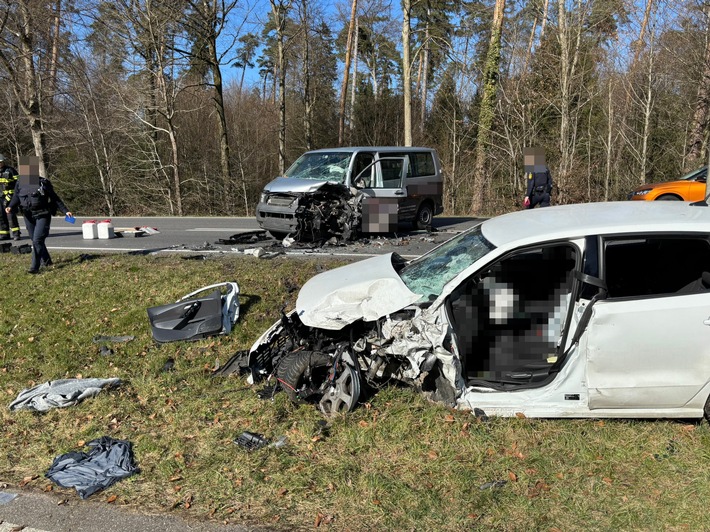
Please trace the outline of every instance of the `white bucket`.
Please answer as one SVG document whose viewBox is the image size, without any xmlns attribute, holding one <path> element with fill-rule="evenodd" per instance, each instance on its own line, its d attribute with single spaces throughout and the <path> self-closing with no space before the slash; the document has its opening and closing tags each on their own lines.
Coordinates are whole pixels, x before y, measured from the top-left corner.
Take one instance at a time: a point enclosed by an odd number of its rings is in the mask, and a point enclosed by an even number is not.
<svg viewBox="0 0 710 532">
<path fill-rule="evenodd" d="M 114 233 L 114 228 L 110 220 L 105 220 L 97 223 L 97 231 L 99 239 L 108 239 L 116 237 Z"/>
<path fill-rule="evenodd" d="M 89 220 L 82 223 L 82 227 L 83 239 L 98 239 L 97 225 L 95 220 Z"/>
</svg>

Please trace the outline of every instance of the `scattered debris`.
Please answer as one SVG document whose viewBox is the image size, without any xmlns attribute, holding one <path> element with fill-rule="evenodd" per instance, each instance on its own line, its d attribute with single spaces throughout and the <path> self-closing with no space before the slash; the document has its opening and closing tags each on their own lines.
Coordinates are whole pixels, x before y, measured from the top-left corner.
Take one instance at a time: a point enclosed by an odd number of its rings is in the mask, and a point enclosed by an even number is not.
<svg viewBox="0 0 710 532">
<path fill-rule="evenodd" d="M 654 453 L 654 457 L 657 461 L 661 461 L 670 457 L 678 452 L 676 440 L 670 439 L 666 447 L 666 452 L 661 454 L 659 453 Z"/>
<path fill-rule="evenodd" d="M 254 433 L 248 431 L 244 431 L 243 433 L 234 440 L 234 443 L 248 451 L 256 450 L 267 446 L 271 442 L 262 435 Z"/>
<path fill-rule="evenodd" d="M 101 345 L 99 351 L 99 353 L 103 356 L 109 356 L 114 354 L 114 350 L 110 348 L 105 345 Z"/>
<path fill-rule="evenodd" d="M 256 230 L 254 231 L 248 231 L 234 234 L 226 239 L 218 239 L 217 243 L 225 245 L 244 244 L 250 244 L 265 240 L 270 240 L 270 238 L 265 230 Z"/>
<path fill-rule="evenodd" d="M 478 487 L 481 491 L 490 489 L 501 488 L 507 484 L 507 480 L 496 480 L 494 481 L 490 481 L 485 483 Z"/>
<path fill-rule="evenodd" d="M 5 492 L 0 492 L 0 505 L 6 504 L 18 497 L 18 494 Z"/>
<path fill-rule="evenodd" d="M 226 335 L 230 333 L 239 316 L 239 285 L 235 282 L 224 282 L 203 287 L 186 295 L 176 302 L 171 304 L 148 308 L 147 310 L 154 340 L 160 343 L 185 340 L 195 340 L 216 335 Z M 214 291 L 203 297 L 193 297 L 210 290 Z"/>
<path fill-rule="evenodd" d="M 168 358 L 162 367 L 160 371 L 162 373 L 170 372 L 174 371 L 175 360 L 171 357 L 172 358 Z"/>
<path fill-rule="evenodd" d="M 63 379 L 51 381 L 21 391 L 17 398 L 9 406 L 11 411 L 25 409 L 43 412 L 55 408 L 63 408 L 75 405 L 87 398 L 95 396 L 104 388 L 110 388 L 118 386 L 121 382 L 119 378 L 102 379 L 98 378 L 87 378 L 85 379 Z"/>
<path fill-rule="evenodd" d="M 118 336 L 111 336 L 97 335 L 92 338 L 92 343 L 126 343 L 131 341 L 135 339 L 135 336 L 130 335 Z"/>
<path fill-rule="evenodd" d="M 17 246 L 13 246 L 10 251 L 14 254 L 28 254 L 32 252 L 32 246 L 29 244 L 24 244 Z"/>
<path fill-rule="evenodd" d="M 127 441 L 114 439 L 106 435 L 90 442 L 86 445 L 91 449 L 89 453 L 81 452 L 70 452 L 59 456 L 55 459 L 45 476 L 61 487 L 74 487 L 82 499 L 86 499 L 93 494 L 112 485 L 116 482 L 139 472 L 135 462 L 131 443 Z"/>
</svg>

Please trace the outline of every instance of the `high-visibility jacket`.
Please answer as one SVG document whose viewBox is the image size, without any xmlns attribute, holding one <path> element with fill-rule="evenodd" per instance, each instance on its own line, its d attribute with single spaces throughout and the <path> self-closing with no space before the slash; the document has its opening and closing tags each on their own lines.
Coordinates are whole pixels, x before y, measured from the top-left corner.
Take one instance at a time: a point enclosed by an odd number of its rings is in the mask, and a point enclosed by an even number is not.
<svg viewBox="0 0 710 532">
<path fill-rule="evenodd" d="M 0 193 L 3 205 L 7 205 L 12 198 L 18 178 L 18 173 L 15 168 L 8 166 L 3 166 L 0 170 Z"/>
</svg>

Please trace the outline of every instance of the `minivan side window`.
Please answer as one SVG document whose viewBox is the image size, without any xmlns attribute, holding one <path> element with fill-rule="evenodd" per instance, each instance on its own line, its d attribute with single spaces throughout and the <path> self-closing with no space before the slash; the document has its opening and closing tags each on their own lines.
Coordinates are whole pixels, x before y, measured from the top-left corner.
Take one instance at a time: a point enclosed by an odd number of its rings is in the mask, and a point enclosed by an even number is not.
<svg viewBox="0 0 710 532">
<path fill-rule="evenodd" d="M 410 164 L 415 168 L 411 177 L 432 176 L 435 174 L 435 167 L 433 157 L 430 152 L 417 152 L 419 153 L 410 154 Z"/>
<path fill-rule="evenodd" d="M 393 153 L 383 154 L 380 156 L 401 157 L 407 157 L 409 160 L 407 178 L 434 176 L 436 172 L 432 152 L 408 152 L 406 153 Z"/>
<path fill-rule="evenodd" d="M 604 245 L 604 275 L 608 290 L 608 298 L 616 298 L 670 295 L 683 295 L 710 290 L 710 243 L 707 237 L 660 235 L 637 238 L 607 240 Z"/>
</svg>

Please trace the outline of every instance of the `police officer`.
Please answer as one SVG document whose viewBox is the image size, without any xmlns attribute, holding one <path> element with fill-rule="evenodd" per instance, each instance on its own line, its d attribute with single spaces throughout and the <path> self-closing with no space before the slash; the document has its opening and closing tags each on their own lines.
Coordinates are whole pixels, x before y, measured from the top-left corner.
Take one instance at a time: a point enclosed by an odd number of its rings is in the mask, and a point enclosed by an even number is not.
<svg viewBox="0 0 710 532">
<path fill-rule="evenodd" d="M 553 184 L 550 172 L 545 163 L 544 152 L 541 148 L 525 148 L 524 153 L 524 163 L 527 186 L 526 193 L 524 200 L 524 208 L 531 209 L 538 205 L 541 207 L 546 207 L 550 206 L 550 194 L 552 190 Z"/>
<path fill-rule="evenodd" d="M 13 211 L 9 214 L 5 212 L 5 208 L 10 203 L 15 187 L 18 178 L 18 174 L 16 169 L 8 165 L 4 156 L 0 153 L 0 240 L 8 240 L 11 236 L 15 240 L 20 240 L 20 230 L 17 216 Z"/>
<path fill-rule="evenodd" d="M 19 206 L 24 216 L 26 227 L 32 241 L 32 256 L 31 265 L 28 273 L 37 274 L 41 266 L 47 267 L 53 264 L 46 246 L 45 241 L 49 233 L 52 216 L 56 214 L 58 210 L 69 216 L 73 215 L 54 190 L 50 180 L 39 176 L 39 162 L 37 157 L 30 157 L 28 164 L 21 160 L 20 165 L 20 176 L 11 200 L 5 210 L 7 214 L 14 213 Z"/>
</svg>

